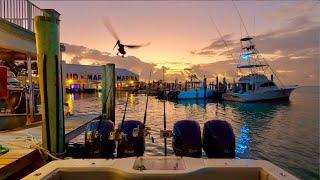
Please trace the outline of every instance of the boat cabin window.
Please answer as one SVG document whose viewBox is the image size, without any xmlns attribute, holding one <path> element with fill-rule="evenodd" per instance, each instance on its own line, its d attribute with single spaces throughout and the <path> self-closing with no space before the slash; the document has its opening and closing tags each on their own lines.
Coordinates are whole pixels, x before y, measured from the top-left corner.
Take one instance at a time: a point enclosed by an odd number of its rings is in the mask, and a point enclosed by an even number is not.
<svg viewBox="0 0 320 180">
<path fill-rule="evenodd" d="M 264 83 L 259 86 L 261 87 L 267 87 L 274 86 L 276 85 L 272 82 L 266 82 L 268 83 Z"/>
<path fill-rule="evenodd" d="M 273 82 L 269 82 L 269 86 L 276 86 Z"/>
<path fill-rule="evenodd" d="M 246 84 L 245 83 L 241 83 L 241 90 L 244 92 L 246 92 Z"/>
</svg>

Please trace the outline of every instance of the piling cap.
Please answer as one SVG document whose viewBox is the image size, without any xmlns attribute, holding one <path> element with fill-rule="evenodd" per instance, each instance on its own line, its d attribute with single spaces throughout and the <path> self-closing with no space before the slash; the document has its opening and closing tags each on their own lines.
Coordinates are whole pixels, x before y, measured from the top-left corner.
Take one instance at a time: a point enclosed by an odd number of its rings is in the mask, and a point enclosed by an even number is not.
<svg viewBox="0 0 320 180">
<path fill-rule="evenodd" d="M 59 20 L 60 15 L 61 14 L 56 11 L 57 10 L 51 9 L 42 9 L 43 13 L 44 11 L 44 16 L 51 17 L 53 17 Z"/>
</svg>

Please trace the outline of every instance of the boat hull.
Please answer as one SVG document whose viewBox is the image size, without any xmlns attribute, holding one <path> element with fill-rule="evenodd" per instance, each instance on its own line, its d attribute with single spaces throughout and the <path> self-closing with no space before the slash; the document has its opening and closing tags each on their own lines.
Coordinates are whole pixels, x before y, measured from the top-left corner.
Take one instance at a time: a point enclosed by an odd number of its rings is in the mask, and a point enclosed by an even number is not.
<svg viewBox="0 0 320 180">
<path fill-rule="evenodd" d="M 295 88 L 293 87 L 289 87 L 291 88 L 284 88 L 272 90 L 256 93 L 225 93 L 223 96 L 223 100 L 241 102 L 247 102 L 266 101 L 270 101 L 285 100 L 289 100 L 290 96 L 292 92 Z"/>
<path fill-rule="evenodd" d="M 232 179 L 250 179 L 254 180 L 265 179 L 292 180 L 298 179 L 282 169 L 271 163 L 263 160 L 226 159 L 207 159 L 171 156 L 164 157 L 158 156 L 153 157 L 148 157 L 112 159 L 75 159 L 52 161 L 34 172 L 23 178 L 24 180 L 43 179 L 111 179 L 109 180 L 118 179 L 142 179 L 146 180 L 163 179 L 189 180 L 196 179 L 208 180 L 215 179 L 223 180 Z"/>
<path fill-rule="evenodd" d="M 203 88 L 199 89 L 191 89 L 186 91 L 182 91 L 178 94 L 177 98 L 178 100 L 189 99 L 201 99 L 210 98 L 214 96 L 214 91 L 211 89 L 206 89 L 206 90 Z"/>
<path fill-rule="evenodd" d="M 23 127 L 31 123 L 32 123 L 36 122 L 41 121 L 41 116 L 40 114 L 36 114 L 34 119 L 33 122 L 28 122 L 28 118 L 27 114 L 1 114 L 0 117 L 0 131 L 10 130 L 18 128 Z"/>
</svg>

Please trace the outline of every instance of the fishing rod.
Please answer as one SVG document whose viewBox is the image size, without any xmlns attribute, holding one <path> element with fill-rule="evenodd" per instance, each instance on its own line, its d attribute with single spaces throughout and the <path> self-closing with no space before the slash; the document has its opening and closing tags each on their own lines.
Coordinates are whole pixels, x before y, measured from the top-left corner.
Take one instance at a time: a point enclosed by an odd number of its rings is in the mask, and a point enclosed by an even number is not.
<svg viewBox="0 0 320 180">
<path fill-rule="evenodd" d="M 123 128 L 123 123 L 124 125 L 125 118 L 127 107 L 128 102 L 129 98 L 129 97 L 128 93 L 127 96 L 126 101 L 125 108 L 122 120 L 120 130 Z"/>
<path fill-rule="evenodd" d="M 164 96 L 164 103 L 163 105 L 164 109 L 164 113 L 163 111 L 164 115 L 164 131 L 166 131 L 166 90 L 164 82 L 164 67 L 163 69 L 163 80 Z M 166 157 L 167 155 L 167 139 L 168 138 L 164 137 L 164 153 Z"/>
<path fill-rule="evenodd" d="M 99 119 L 98 127 L 97 128 L 94 132 L 95 134 L 95 131 L 99 130 L 101 125 L 102 120 L 105 118 L 104 114 L 102 114 L 96 118 Z M 105 102 L 102 103 L 106 103 L 108 100 L 110 95 L 111 89 L 112 88 L 110 88 L 107 94 L 107 98 L 106 98 Z"/>
<path fill-rule="evenodd" d="M 146 104 L 145 109 L 144 118 L 143 123 L 145 126 L 146 122 L 147 112 L 148 103 L 148 99 L 150 91 L 150 86 L 147 90 Z M 149 78 L 148 85 L 150 85 L 151 76 L 152 70 L 150 70 Z"/>
<path fill-rule="evenodd" d="M 91 137 L 89 138 L 94 139 L 96 135 L 97 130 L 99 133 L 99 131 L 102 121 L 105 117 L 102 113 L 101 115 L 100 115 L 92 120 L 99 120 L 99 122 L 97 128 L 91 133 Z M 109 92 L 108 90 L 106 101 L 104 103 L 109 100 L 107 99 L 109 98 L 111 89 L 109 89 Z M 85 136 L 85 139 L 87 139 L 87 136 Z"/>
</svg>

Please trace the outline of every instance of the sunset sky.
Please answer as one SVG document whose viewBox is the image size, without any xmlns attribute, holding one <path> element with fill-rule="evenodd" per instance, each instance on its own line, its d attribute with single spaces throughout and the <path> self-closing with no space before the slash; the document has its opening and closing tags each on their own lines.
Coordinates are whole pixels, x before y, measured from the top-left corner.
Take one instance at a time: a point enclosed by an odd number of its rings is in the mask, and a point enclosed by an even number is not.
<svg viewBox="0 0 320 180">
<path fill-rule="evenodd" d="M 151 42 L 150 46 L 132 50 L 127 50 L 127 59 L 133 59 L 133 62 L 152 64 L 156 67 L 165 66 L 172 69 L 180 69 L 197 65 L 203 65 L 231 59 L 209 17 L 213 18 L 228 44 L 232 53 L 239 53 L 239 38 L 245 34 L 243 26 L 240 30 L 240 19 L 234 6 L 231 1 L 160 1 L 74 1 L 43 1 L 37 0 L 32 2 L 42 8 L 56 9 L 61 15 L 61 42 L 67 43 L 72 46 L 69 53 L 64 56 L 66 60 L 73 63 L 90 64 L 100 64 L 104 58 L 115 59 L 116 50 L 112 50 L 116 40 L 112 37 L 103 23 L 105 16 L 109 19 L 123 43 L 136 44 Z M 294 60 L 319 59 L 319 38 L 320 10 L 318 1 L 235 1 L 250 34 L 256 37 L 256 46 L 268 60 Z M 84 50 L 91 53 L 84 54 Z M 132 66 L 138 65 L 132 62 Z"/>
</svg>

